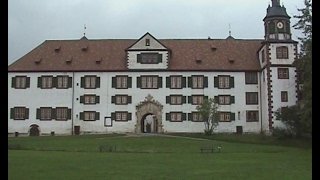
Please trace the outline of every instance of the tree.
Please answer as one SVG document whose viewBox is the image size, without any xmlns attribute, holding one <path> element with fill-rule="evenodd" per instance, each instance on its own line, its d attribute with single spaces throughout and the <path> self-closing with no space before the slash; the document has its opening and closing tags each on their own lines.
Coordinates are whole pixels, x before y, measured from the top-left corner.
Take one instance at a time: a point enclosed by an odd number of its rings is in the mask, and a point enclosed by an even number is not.
<svg viewBox="0 0 320 180">
<path fill-rule="evenodd" d="M 312 0 L 304 0 L 305 8 L 298 8 L 298 12 L 302 13 L 293 17 L 299 19 L 297 23 L 293 26 L 295 29 L 302 30 L 304 37 L 297 38 L 301 41 L 300 52 L 298 58 L 294 63 L 299 71 L 303 72 L 302 87 L 302 98 L 299 103 L 300 111 L 299 115 L 302 126 L 305 128 L 305 131 L 311 134 L 312 132 Z"/>
<path fill-rule="evenodd" d="M 274 113 L 276 118 L 285 124 L 285 128 L 282 128 L 286 130 L 286 134 L 290 136 L 297 135 L 295 136 L 300 137 L 304 130 L 300 117 L 300 108 L 298 105 L 294 105 L 292 106 L 282 107 L 278 108 L 276 112 Z"/>
<path fill-rule="evenodd" d="M 204 131 L 206 135 L 210 135 L 213 134 L 213 131 L 216 126 L 218 126 L 219 122 L 219 116 L 218 111 L 219 105 L 215 102 L 214 98 L 207 98 L 209 99 L 204 99 L 202 103 L 196 107 L 196 109 L 199 113 L 203 121 L 204 121 L 205 127 Z"/>
</svg>

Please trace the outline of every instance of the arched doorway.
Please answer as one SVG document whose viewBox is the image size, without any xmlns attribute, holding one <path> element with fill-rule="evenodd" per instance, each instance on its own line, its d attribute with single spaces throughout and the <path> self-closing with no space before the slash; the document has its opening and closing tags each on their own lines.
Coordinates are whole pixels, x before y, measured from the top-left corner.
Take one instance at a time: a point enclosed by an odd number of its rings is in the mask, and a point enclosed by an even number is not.
<svg viewBox="0 0 320 180">
<path fill-rule="evenodd" d="M 142 100 L 136 107 L 136 113 L 137 121 L 135 127 L 135 132 L 138 133 L 143 133 L 147 132 L 147 124 L 146 122 L 150 123 L 151 128 L 151 132 L 158 133 L 162 133 L 163 131 L 162 118 L 162 111 L 163 107 L 159 102 L 154 100 L 152 96 L 149 93 L 148 95 L 143 102 Z M 151 116 L 152 120 L 150 121 L 149 117 L 150 118 Z M 146 119 L 147 117 L 147 121 L 145 121 Z"/>
<path fill-rule="evenodd" d="M 157 133 L 158 131 L 158 122 L 156 117 L 157 116 L 151 113 L 146 113 L 148 114 L 143 115 L 141 121 L 141 133 Z"/>
<path fill-rule="evenodd" d="M 33 124 L 30 126 L 29 135 L 32 136 L 39 136 L 40 134 L 39 126 L 35 124 Z"/>
</svg>

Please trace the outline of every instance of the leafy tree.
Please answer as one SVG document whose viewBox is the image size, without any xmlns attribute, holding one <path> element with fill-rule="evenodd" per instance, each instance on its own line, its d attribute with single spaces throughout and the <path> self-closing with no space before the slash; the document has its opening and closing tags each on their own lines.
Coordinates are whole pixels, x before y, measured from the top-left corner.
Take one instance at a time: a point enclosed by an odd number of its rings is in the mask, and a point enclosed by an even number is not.
<svg viewBox="0 0 320 180">
<path fill-rule="evenodd" d="M 204 131 L 206 135 L 210 135 L 213 134 L 213 131 L 216 126 L 218 126 L 219 122 L 219 115 L 218 111 L 219 105 L 215 102 L 214 98 L 207 98 L 209 99 L 204 99 L 202 103 L 196 107 L 196 109 L 199 113 L 201 115 L 203 122 L 204 120 L 205 127 Z"/>
<path fill-rule="evenodd" d="M 298 12 L 302 13 L 293 17 L 299 19 L 297 23 L 293 26 L 295 29 L 302 30 L 304 37 L 300 37 L 298 38 L 301 42 L 300 52 L 298 56 L 298 60 L 296 60 L 294 64 L 296 65 L 298 70 L 302 72 L 303 77 L 302 82 L 303 86 L 302 87 L 302 98 L 299 103 L 300 111 L 299 118 L 300 116 L 301 125 L 304 127 L 305 131 L 311 134 L 312 132 L 312 0 L 304 0 L 305 8 L 298 8 Z"/>
<path fill-rule="evenodd" d="M 300 107 L 297 105 L 292 105 L 294 106 L 290 106 L 278 108 L 276 112 L 274 113 L 276 117 L 276 119 L 280 120 L 285 124 L 285 128 L 282 128 L 286 130 L 286 135 L 291 136 L 296 135 L 298 138 L 304 131 L 304 129 L 301 121 L 299 115 L 300 117 Z"/>
</svg>

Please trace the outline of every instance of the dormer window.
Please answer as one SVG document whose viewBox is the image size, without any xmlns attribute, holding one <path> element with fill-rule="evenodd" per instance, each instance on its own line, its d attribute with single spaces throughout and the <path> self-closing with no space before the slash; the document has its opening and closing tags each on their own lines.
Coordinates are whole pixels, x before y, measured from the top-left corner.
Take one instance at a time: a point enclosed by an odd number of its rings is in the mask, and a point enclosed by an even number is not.
<svg viewBox="0 0 320 180">
<path fill-rule="evenodd" d="M 162 54 L 154 53 L 142 53 L 137 55 L 137 62 L 143 64 L 157 64 L 162 62 Z"/>
<path fill-rule="evenodd" d="M 150 39 L 146 39 L 145 42 L 146 42 L 146 46 L 150 46 Z"/>
</svg>

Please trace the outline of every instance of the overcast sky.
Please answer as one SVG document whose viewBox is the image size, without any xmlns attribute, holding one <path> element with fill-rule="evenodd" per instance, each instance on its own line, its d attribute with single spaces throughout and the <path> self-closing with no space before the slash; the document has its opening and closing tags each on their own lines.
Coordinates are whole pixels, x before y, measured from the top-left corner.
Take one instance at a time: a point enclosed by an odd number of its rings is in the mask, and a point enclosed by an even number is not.
<svg viewBox="0 0 320 180">
<path fill-rule="evenodd" d="M 138 39 L 147 32 L 151 33 L 156 39 L 176 39 L 187 38 L 191 39 L 200 38 L 224 39 L 229 35 L 229 26 L 230 24 L 231 35 L 237 39 L 264 39 L 264 25 L 262 21 L 266 14 L 266 9 L 271 0 L 8 0 L 8 65 L 12 63 L 42 43 L 46 40 L 59 39 L 80 39 L 85 34 L 88 39 Z M 291 16 L 291 26 L 299 19 L 292 17 L 301 13 L 296 9 L 305 7 L 303 1 L 305 0 L 281 0 L 287 10 L 288 15 Z M 303 36 L 300 30 L 294 30 L 292 27 L 292 37 L 295 41 L 299 37 Z"/>
</svg>

